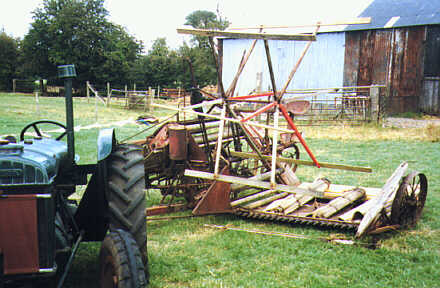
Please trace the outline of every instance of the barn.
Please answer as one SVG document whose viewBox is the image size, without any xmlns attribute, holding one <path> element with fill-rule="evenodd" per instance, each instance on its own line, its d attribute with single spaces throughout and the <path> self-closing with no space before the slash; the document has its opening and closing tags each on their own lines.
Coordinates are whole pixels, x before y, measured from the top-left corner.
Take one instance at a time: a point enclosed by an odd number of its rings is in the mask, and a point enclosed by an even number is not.
<svg viewBox="0 0 440 288">
<path fill-rule="evenodd" d="M 371 17 L 371 24 L 350 25 L 338 30 L 329 30 L 317 34 L 317 40 L 311 46 L 288 89 L 326 88 L 348 86 L 385 85 L 382 93 L 384 108 L 388 113 L 421 112 L 440 115 L 440 1 L 399 0 L 374 0 L 358 17 Z M 259 40 L 237 85 L 236 93 L 242 95 L 257 90 L 270 90 L 271 86 L 263 42 Z M 306 43 L 299 41 L 269 41 L 277 88 L 284 84 Z M 239 64 L 244 51 L 250 48 L 252 40 L 224 38 L 219 41 L 223 81 L 226 88 L 231 83 Z M 330 93 L 327 97 L 333 97 Z"/>
</svg>

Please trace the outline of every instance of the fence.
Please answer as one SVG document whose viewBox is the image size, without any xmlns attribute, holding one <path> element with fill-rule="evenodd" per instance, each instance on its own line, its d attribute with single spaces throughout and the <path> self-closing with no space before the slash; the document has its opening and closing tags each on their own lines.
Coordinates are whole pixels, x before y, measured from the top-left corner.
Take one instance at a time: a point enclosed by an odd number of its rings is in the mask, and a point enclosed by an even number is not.
<svg viewBox="0 0 440 288">
<path fill-rule="evenodd" d="M 346 123 L 352 125 L 358 125 L 365 122 L 374 121 L 378 121 L 382 114 L 385 110 L 384 105 L 386 86 L 377 85 L 371 86 L 343 87 L 338 88 L 304 89 L 292 90 L 287 91 L 283 99 L 287 109 L 294 118 L 296 124 L 304 126 L 331 125 L 338 123 Z M 248 104 L 250 107 L 243 109 L 242 112 L 247 112 L 260 108 L 262 104 Z M 268 100 L 266 95 L 266 99 L 262 98 L 259 100 Z M 260 116 L 264 117 L 265 113 Z"/>
<path fill-rule="evenodd" d="M 383 109 L 380 104 L 381 90 L 383 95 L 385 86 L 367 86 L 347 87 L 323 89 L 299 90 L 289 91 L 285 98 L 287 102 L 290 94 L 292 98 L 296 98 L 303 96 L 303 101 L 309 102 L 309 108 L 302 111 L 295 119 L 299 125 L 328 125 L 335 121 L 348 123 L 354 125 L 369 121 L 377 121 Z"/>
<path fill-rule="evenodd" d="M 88 80 L 86 83 L 86 95 L 89 102 L 89 100 L 91 95 L 90 92 L 94 93 L 95 98 L 100 100 L 105 106 L 109 106 L 111 103 L 115 105 L 120 105 L 128 109 L 142 109 L 145 111 L 150 111 L 150 108 L 152 100 L 155 96 L 155 89 L 148 88 L 148 90 L 135 90 L 137 86 L 133 86 L 134 90 L 128 90 L 128 86 L 126 84 L 123 90 L 119 89 L 111 88 L 109 83 L 107 83 L 106 91 L 100 92 L 93 88 L 93 87 Z M 95 99 L 95 104 L 97 101 Z"/>
</svg>

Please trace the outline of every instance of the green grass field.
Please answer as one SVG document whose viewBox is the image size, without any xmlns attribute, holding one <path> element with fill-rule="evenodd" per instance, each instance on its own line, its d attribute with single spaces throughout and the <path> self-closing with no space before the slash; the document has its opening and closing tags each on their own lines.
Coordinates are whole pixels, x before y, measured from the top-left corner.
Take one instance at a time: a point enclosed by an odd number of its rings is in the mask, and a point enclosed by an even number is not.
<svg viewBox="0 0 440 288">
<path fill-rule="evenodd" d="M 148 222 L 148 245 L 150 277 L 150 287 L 386 287 L 440 287 L 440 142 L 431 142 L 427 129 L 401 129 L 381 128 L 372 124 L 360 127 L 304 128 L 307 142 L 319 161 L 372 167 L 374 172 L 370 174 L 314 168 L 299 167 L 297 173 L 301 180 L 312 180 L 319 176 L 328 177 L 333 183 L 381 187 L 399 164 L 406 159 L 411 169 L 426 173 L 429 182 L 428 195 L 423 215 L 417 226 L 410 229 L 387 233 L 378 237 L 378 248 L 374 250 L 355 245 L 338 245 L 318 240 L 335 234 L 352 239 L 353 232 L 296 225 L 290 225 L 244 219 L 226 215 Z M 39 98 L 38 108 L 32 96 L 0 94 L 0 135 L 17 134 L 26 123 L 42 118 L 65 122 L 64 98 Z M 99 243 L 82 243 L 65 287 L 97 287 L 97 280 Z M 76 151 L 81 157 L 80 163 L 94 163 L 96 159 L 96 141 L 99 129 L 84 129 L 76 132 Z M 98 123 L 103 124 L 136 118 L 145 112 L 129 111 L 117 106 L 105 107 L 99 103 L 98 110 Z M 75 124 L 84 126 L 96 123 L 95 103 L 84 98 L 74 98 Z M 304 235 L 309 239 L 295 239 L 233 231 L 216 230 L 203 226 L 207 224 L 230 225 L 241 228 Z M 146 126 L 130 124 L 116 129 L 119 140 L 143 130 Z M 148 200 L 148 205 L 156 204 L 159 196 L 151 191 Z M 163 117 L 173 112 L 155 111 L 156 116 Z M 371 236 L 361 241 L 372 241 Z M 146 137 L 145 132 L 136 139 Z M 189 215 L 188 211 L 176 215 Z M 308 159 L 303 152 L 301 158 Z"/>
</svg>

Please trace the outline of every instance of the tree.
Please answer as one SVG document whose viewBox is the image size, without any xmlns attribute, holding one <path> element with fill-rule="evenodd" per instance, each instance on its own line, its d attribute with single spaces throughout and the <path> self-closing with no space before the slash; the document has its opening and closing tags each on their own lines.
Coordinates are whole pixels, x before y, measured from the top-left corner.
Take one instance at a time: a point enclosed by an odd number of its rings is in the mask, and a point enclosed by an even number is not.
<svg viewBox="0 0 440 288">
<path fill-rule="evenodd" d="M 133 69 L 132 74 L 132 78 L 136 80 L 137 83 L 142 83 L 146 86 L 156 87 L 157 86 L 168 87 L 177 85 L 178 75 L 180 74 L 181 68 L 178 63 L 179 61 L 179 55 L 174 51 L 170 50 L 166 43 L 166 38 L 157 38 L 148 52 L 148 55 L 140 57 Z"/>
<path fill-rule="evenodd" d="M 227 19 L 223 19 L 219 16 L 210 11 L 198 10 L 193 12 L 186 17 L 186 21 L 185 25 L 189 25 L 197 29 L 211 29 L 224 30 L 228 27 L 230 23 Z M 194 36 L 193 41 L 195 43 L 201 48 L 205 48 L 209 47 L 208 38 L 203 36 Z"/>
<path fill-rule="evenodd" d="M 19 41 L 9 36 L 2 30 L 0 30 L 0 90 L 10 90 L 12 85 L 12 80 L 16 75 L 17 67 L 18 63 L 19 47 Z"/>
<path fill-rule="evenodd" d="M 215 64 L 208 38 L 203 36 L 194 36 L 192 40 L 193 47 L 188 47 L 187 45 L 181 46 L 180 53 L 183 57 L 187 57 L 191 59 L 197 84 L 202 87 L 211 84 L 215 84 L 217 81 Z M 198 29 L 212 29 L 225 30 L 229 25 L 229 21 L 209 11 L 197 10 L 187 16 L 185 25 L 189 25 Z M 189 76 L 187 76 L 185 83 L 190 83 Z M 189 71 L 185 74 L 189 75 Z"/>
<path fill-rule="evenodd" d="M 23 50 L 26 66 L 24 70 L 28 72 L 28 76 L 38 76 L 48 78 L 55 77 L 58 65 L 67 64 L 75 64 L 79 82 L 88 80 L 98 84 L 103 84 L 108 81 L 119 84 L 126 83 L 130 67 L 136 60 L 142 49 L 142 43 L 131 36 L 120 26 L 107 21 L 108 12 L 104 6 L 104 0 L 44 0 L 42 8 L 34 10 L 34 21 L 29 32 L 25 37 L 23 43 Z"/>
</svg>

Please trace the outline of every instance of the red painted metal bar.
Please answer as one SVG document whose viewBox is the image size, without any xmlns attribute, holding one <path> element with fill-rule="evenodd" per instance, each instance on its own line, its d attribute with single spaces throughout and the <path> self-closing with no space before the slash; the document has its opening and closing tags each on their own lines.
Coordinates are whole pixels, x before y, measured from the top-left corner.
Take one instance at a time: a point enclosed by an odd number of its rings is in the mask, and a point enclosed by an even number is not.
<svg viewBox="0 0 440 288">
<path fill-rule="evenodd" d="M 226 98 L 229 100 L 241 100 L 253 98 L 267 96 L 272 96 L 273 94 L 273 92 L 267 92 L 269 93 L 264 93 L 258 94 L 248 95 L 232 97 Z"/>
<path fill-rule="evenodd" d="M 277 105 L 277 102 L 273 102 L 257 110 L 249 116 L 240 120 L 242 122 L 246 122 L 251 119 L 257 116 L 262 113 L 263 113 Z"/>
<path fill-rule="evenodd" d="M 278 104 L 281 111 L 284 117 L 288 123 L 291 128 L 292 129 L 293 129 L 300 142 L 303 146 L 312 160 L 319 169 L 320 167 L 320 166 L 317 160 L 307 145 L 305 141 L 302 137 L 294 123 L 283 104 Z"/>
</svg>

